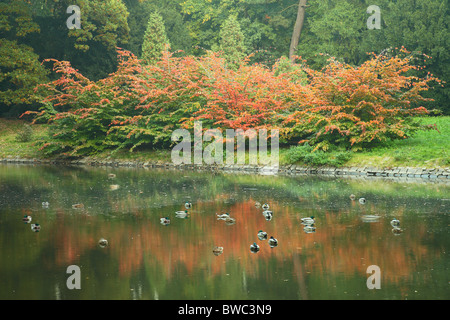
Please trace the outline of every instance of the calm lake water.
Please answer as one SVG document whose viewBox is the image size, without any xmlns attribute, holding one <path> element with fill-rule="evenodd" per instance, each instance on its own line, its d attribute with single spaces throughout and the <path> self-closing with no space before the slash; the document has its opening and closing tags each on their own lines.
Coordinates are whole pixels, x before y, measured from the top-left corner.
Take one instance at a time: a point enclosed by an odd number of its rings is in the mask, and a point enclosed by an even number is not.
<svg viewBox="0 0 450 320">
<path fill-rule="evenodd" d="M 296 176 L 267 176 L 186 171 L 98 168 L 79 168 L 0 165 L 0 299 L 159 299 L 164 300 L 195 299 L 258 299 L 267 300 L 290 299 L 449 299 L 449 241 L 450 184 L 433 183 L 422 184 L 402 181 L 360 180 Z M 380 290 L 367 288 L 368 268 L 371 264 L 379 267 Z M 72 274 L 66 271 L 71 264 L 79 267 L 81 289 L 69 289 L 66 282 Z M 259 240 L 257 234 L 260 229 L 278 240 L 278 246 L 271 248 L 266 240 Z M 305 232 L 301 217 L 315 216 L 315 232 Z M 262 209 L 255 206 L 256 202 L 269 204 L 274 216 L 267 221 Z M 193 204 L 186 219 L 177 217 L 174 212 L 184 210 L 186 200 Z M 217 219 L 216 213 L 227 213 L 237 220 L 233 225 Z M 390 221 L 395 218 L 401 221 L 401 234 L 394 233 Z M 251 253 L 250 246 L 254 241 L 261 247 L 258 253 Z M 212 254 L 215 246 L 224 247 L 221 255 Z M 33 232 L 30 226 L 37 222 L 41 227 L 40 232 Z M 160 224 L 161 217 L 170 217 L 170 225 Z M 102 237 L 109 242 L 105 248 L 97 243 Z M 23 216 L 32 216 L 31 223 L 22 222 Z M 73 208 L 73 204 L 83 204 L 85 208 Z M 366 204 L 360 204 L 358 198 L 366 198 Z M 355 202 L 349 198 L 350 194 L 357 196 Z M 380 216 L 374 222 L 370 215 Z"/>
</svg>

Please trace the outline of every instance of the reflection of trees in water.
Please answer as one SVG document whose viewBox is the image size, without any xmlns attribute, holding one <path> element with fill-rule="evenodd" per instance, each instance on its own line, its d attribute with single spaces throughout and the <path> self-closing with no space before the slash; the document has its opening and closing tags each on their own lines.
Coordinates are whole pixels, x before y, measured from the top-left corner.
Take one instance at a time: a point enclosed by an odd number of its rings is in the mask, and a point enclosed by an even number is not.
<svg viewBox="0 0 450 320">
<path fill-rule="evenodd" d="M 400 188 L 402 197 L 396 202 L 398 195 L 394 186 L 383 187 L 379 193 L 371 186 L 340 181 L 315 180 L 281 177 L 268 177 L 221 175 L 214 178 L 192 172 L 151 172 L 143 170 L 116 170 L 116 179 L 107 179 L 106 170 L 78 170 L 71 171 L 36 172 L 28 170 L 29 175 L 23 174 L 12 183 L 2 184 L 2 190 L 19 190 L 26 185 L 30 194 L 39 190 L 38 194 L 53 195 L 49 208 L 31 211 L 45 221 L 40 239 L 42 250 L 16 267 L 21 270 L 36 259 L 43 259 L 46 271 L 81 263 L 90 266 L 90 277 L 98 280 L 113 281 L 104 274 L 118 276 L 117 281 L 134 284 L 141 296 L 163 296 L 180 285 L 180 279 L 188 279 L 179 296 L 195 296 L 196 289 L 215 296 L 214 286 L 225 286 L 230 295 L 215 298 L 246 297 L 241 288 L 258 288 L 261 278 L 275 286 L 280 282 L 280 287 L 273 290 L 294 290 L 286 293 L 303 298 L 308 298 L 308 278 L 323 279 L 331 286 L 337 277 L 352 277 L 356 274 L 366 280 L 366 268 L 373 263 L 381 267 L 383 282 L 398 283 L 410 279 L 426 260 L 439 258 L 445 242 L 427 233 L 436 225 L 410 220 L 420 213 L 422 201 L 428 201 L 427 210 L 432 214 L 443 210 L 439 199 L 425 199 L 417 195 L 440 187 L 436 186 Z M 399 237 L 392 234 L 389 221 L 393 217 L 412 222 Z M 315 215 L 317 230 L 315 234 L 304 234 L 299 217 Z M 256 233 L 261 229 L 276 237 L 281 245 L 271 250 L 266 242 L 257 240 Z M 268 222 L 254 205 L 256 201 L 270 203 L 274 213 L 274 219 Z M 188 219 L 177 219 L 174 215 L 175 210 L 184 210 L 184 203 L 188 198 L 194 206 Z M 238 221 L 230 226 L 216 219 L 215 212 L 230 212 Z M 356 190 L 364 194 L 369 202 L 363 206 L 349 200 L 348 195 Z M 378 223 L 362 223 L 360 214 L 379 214 L 383 216 Z M 281 278 L 296 281 L 298 290 L 283 288 Z M 72 210 L 70 199 L 85 203 L 85 210 Z M 249 245 L 255 241 L 259 243 L 262 249 L 256 254 L 250 254 Z M 159 224 L 159 217 L 171 215 L 172 223 L 166 227 Z M 217 245 L 224 246 L 224 253 L 218 257 L 213 254 L 211 249 Z M 98 247 L 97 241 L 104 236 L 110 244 L 105 250 Z M 111 191 L 108 187 L 112 183 L 121 185 L 119 189 Z M 35 199 L 35 208 L 41 199 Z M 433 219 L 425 217 L 428 223 Z"/>
<path fill-rule="evenodd" d="M 111 273 L 118 272 L 121 281 L 134 276 L 139 270 L 146 269 L 145 275 L 150 283 L 166 282 L 185 277 L 194 277 L 213 285 L 215 277 L 239 270 L 244 270 L 247 281 L 263 279 L 271 283 L 287 270 L 294 275 L 299 287 L 305 287 L 305 277 L 312 274 L 328 278 L 332 275 L 350 275 L 359 274 L 364 280 L 367 267 L 372 264 L 380 265 L 383 282 L 400 282 L 410 278 L 419 267 L 423 259 L 434 259 L 438 257 L 442 248 L 426 245 L 422 241 L 428 231 L 426 225 L 418 225 L 394 240 L 388 218 L 376 223 L 363 224 L 357 214 L 346 211 L 316 213 L 318 232 L 305 235 L 293 208 L 276 208 L 274 221 L 267 222 L 259 211 L 253 206 L 254 200 L 235 204 L 228 209 L 238 221 L 235 225 L 229 226 L 217 221 L 211 204 L 195 203 L 197 212 L 188 220 L 173 218 L 170 226 L 165 227 L 160 225 L 156 216 L 142 215 L 136 220 L 106 221 L 97 216 L 76 219 L 79 229 L 61 221 L 53 226 L 51 239 L 47 245 L 57 247 L 54 263 L 60 266 L 67 266 L 98 252 L 96 235 L 106 236 L 111 245 L 106 249 L 113 260 L 117 263 L 115 272 L 109 265 Z M 256 239 L 256 232 L 261 229 L 277 236 L 280 245 L 272 250 L 265 242 Z M 262 248 L 257 255 L 249 254 L 249 244 L 257 240 Z M 213 245 L 224 246 L 224 254 L 218 257 L 212 254 Z M 90 219 L 90 224 L 85 226 L 83 219 Z M 269 270 L 267 265 L 273 265 L 273 269 Z M 407 243 L 408 251 L 404 248 Z"/>
</svg>

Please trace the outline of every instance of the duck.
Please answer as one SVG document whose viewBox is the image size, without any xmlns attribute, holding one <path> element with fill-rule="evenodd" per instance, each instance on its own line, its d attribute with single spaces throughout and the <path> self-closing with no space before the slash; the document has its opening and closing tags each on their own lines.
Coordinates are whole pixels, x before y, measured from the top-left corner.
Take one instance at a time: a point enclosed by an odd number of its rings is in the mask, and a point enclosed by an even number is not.
<svg viewBox="0 0 450 320">
<path fill-rule="evenodd" d="M 25 215 L 22 219 L 22 221 L 26 223 L 30 223 L 32 221 L 32 217 L 27 215 Z"/>
<path fill-rule="evenodd" d="M 229 217 L 230 217 L 229 213 L 220 214 L 220 215 L 216 213 L 216 217 L 217 216 L 219 220 L 224 220 Z"/>
<path fill-rule="evenodd" d="M 305 233 L 314 233 L 316 229 L 316 226 L 315 228 L 314 224 L 310 225 L 305 225 L 303 229 Z"/>
<path fill-rule="evenodd" d="M 262 206 L 263 211 L 264 210 L 268 210 L 269 209 L 269 205 L 266 203 L 265 202 Z"/>
<path fill-rule="evenodd" d="M 49 202 L 42 202 L 42 207 L 44 208 L 48 208 L 49 206 Z"/>
<path fill-rule="evenodd" d="M 41 227 L 40 225 L 36 223 L 37 224 L 31 224 L 31 230 L 35 232 L 39 232 L 41 228 Z"/>
<path fill-rule="evenodd" d="M 215 246 L 213 249 L 213 254 L 217 256 L 223 253 L 223 247 Z"/>
<path fill-rule="evenodd" d="M 72 207 L 74 209 L 84 209 L 84 204 L 80 203 L 78 204 L 73 204 Z"/>
<path fill-rule="evenodd" d="M 314 216 L 309 217 L 301 218 L 302 224 L 304 224 L 311 225 L 315 223 L 315 219 Z"/>
<path fill-rule="evenodd" d="M 257 236 L 259 239 L 260 240 L 267 240 L 268 235 L 266 234 L 268 233 L 262 230 L 259 230 Z"/>
<path fill-rule="evenodd" d="M 235 224 L 236 223 L 236 219 L 229 216 L 224 219 L 226 224 L 229 225 Z"/>
<path fill-rule="evenodd" d="M 391 230 L 394 235 L 398 235 L 402 233 L 403 231 L 402 229 L 398 227 L 395 227 Z"/>
<path fill-rule="evenodd" d="M 255 202 L 255 206 L 256 208 L 260 208 L 261 207 L 261 203 L 259 202 Z"/>
<path fill-rule="evenodd" d="M 274 247 L 278 245 L 278 240 L 272 236 L 271 236 L 269 240 L 268 241 L 268 242 L 270 246 L 270 247 Z"/>
<path fill-rule="evenodd" d="M 399 227 L 400 225 L 400 221 L 397 219 L 393 219 L 390 223 L 392 227 Z"/>
<path fill-rule="evenodd" d="M 110 173 L 109 172 L 108 177 L 109 179 L 113 179 L 116 178 L 116 174 Z"/>
<path fill-rule="evenodd" d="M 356 198 L 357 197 L 353 194 L 352 195 L 351 193 L 350 198 L 353 202 Z"/>
<path fill-rule="evenodd" d="M 270 221 L 271 220 L 273 216 L 273 212 L 268 210 L 265 210 L 263 213 L 264 216 L 267 221 Z"/>
<path fill-rule="evenodd" d="M 184 211 L 176 211 L 175 213 L 176 217 L 181 218 L 186 218 L 188 215 L 188 211 L 186 210 Z"/>
<path fill-rule="evenodd" d="M 255 244 L 257 243 L 255 242 L 251 245 L 250 246 L 250 251 L 254 253 L 258 252 L 260 249 L 259 245 Z"/>
<path fill-rule="evenodd" d="M 359 201 L 360 204 L 365 204 L 366 203 L 366 199 L 364 198 L 360 198 Z"/>
<path fill-rule="evenodd" d="M 166 225 L 170 224 L 170 219 L 167 217 L 163 218 L 160 218 L 160 220 L 161 224 Z"/>
<path fill-rule="evenodd" d="M 187 209 L 191 209 L 192 207 L 192 203 L 188 202 L 185 203 L 185 208 Z"/>
<path fill-rule="evenodd" d="M 103 238 L 101 238 L 100 240 L 99 238 L 98 245 L 103 248 L 107 246 L 108 246 L 108 240 L 107 240 Z"/>
</svg>

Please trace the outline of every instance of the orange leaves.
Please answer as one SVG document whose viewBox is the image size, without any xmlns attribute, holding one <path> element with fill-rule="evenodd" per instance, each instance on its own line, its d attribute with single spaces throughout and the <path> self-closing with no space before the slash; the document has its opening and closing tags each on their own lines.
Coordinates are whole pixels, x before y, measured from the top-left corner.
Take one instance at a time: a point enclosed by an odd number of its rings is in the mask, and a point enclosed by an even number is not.
<svg viewBox="0 0 450 320">
<path fill-rule="evenodd" d="M 61 77 L 40 87 L 48 92 L 47 101 L 60 110 L 49 116 L 50 120 L 61 125 L 61 131 L 76 131 L 71 135 L 58 135 L 57 139 L 67 139 L 66 144 L 79 151 L 77 138 L 87 145 L 85 150 L 105 148 L 105 141 L 111 146 L 135 148 L 143 143 L 165 146 L 171 145 L 171 129 L 192 127 L 194 120 L 204 120 L 203 128 L 236 129 L 280 129 L 283 138 L 293 142 L 309 143 L 317 148 L 327 149 L 333 144 L 350 148 L 366 147 L 388 139 L 402 139 L 418 128 L 410 116 L 427 113 L 424 107 L 415 107 L 418 102 L 426 100 L 420 95 L 422 91 L 427 90 L 431 81 L 440 81 L 429 74 L 423 79 L 409 74 L 415 68 L 411 54 L 405 57 L 395 56 L 375 55 L 360 66 L 351 66 L 329 58 L 328 65 L 320 71 L 308 68 L 302 59 L 299 64 L 287 64 L 281 60 L 272 69 L 259 64 L 250 65 L 245 61 L 236 69 L 228 69 L 224 60 L 219 54 L 210 52 L 200 57 L 175 57 L 173 53 L 164 52 L 160 61 L 155 65 L 143 66 L 135 55 L 118 47 L 118 69 L 106 78 L 95 82 L 84 77 L 67 62 L 53 60 L 53 69 Z M 95 139 L 97 144 L 86 142 Z"/>
<path fill-rule="evenodd" d="M 421 92 L 429 89 L 430 81 L 440 81 L 430 75 L 424 78 L 420 78 L 410 75 L 409 71 L 417 69 L 412 63 L 414 59 L 403 47 L 398 55 L 390 57 L 382 55 L 375 55 L 360 66 L 354 67 L 330 60 L 328 65 L 320 71 L 305 69 L 310 81 L 302 91 L 302 95 L 295 95 L 294 101 L 300 108 L 284 118 L 283 125 L 296 127 L 292 132 L 298 135 L 290 138 L 309 138 L 311 132 L 315 132 L 314 138 L 309 139 L 309 144 L 318 144 L 322 141 L 327 141 L 332 143 L 349 147 L 355 145 L 368 146 L 377 141 L 383 141 L 387 139 L 404 138 L 410 130 L 412 132 L 418 128 L 409 117 L 427 112 L 426 108 L 410 108 L 415 104 L 426 99 L 421 96 Z M 408 55 L 401 58 L 401 54 Z"/>
<path fill-rule="evenodd" d="M 213 126 L 237 129 L 277 127 L 280 122 L 280 114 L 290 106 L 286 102 L 292 93 L 289 89 L 293 84 L 287 78 L 282 75 L 275 76 L 275 71 L 260 65 L 242 65 L 236 70 L 223 69 L 221 60 L 212 60 L 209 62 L 210 90 L 205 90 L 205 96 L 207 100 L 205 107 L 195 114 L 197 119 L 214 119 Z"/>
</svg>

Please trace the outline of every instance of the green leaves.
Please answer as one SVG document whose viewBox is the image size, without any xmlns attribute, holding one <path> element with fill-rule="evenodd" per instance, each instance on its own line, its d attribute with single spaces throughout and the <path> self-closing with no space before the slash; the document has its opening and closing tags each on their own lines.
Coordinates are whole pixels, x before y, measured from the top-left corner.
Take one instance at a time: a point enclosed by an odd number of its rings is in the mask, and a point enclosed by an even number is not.
<svg viewBox="0 0 450 320">
<path fill-rule="evenodd" d="M 244 36 L 241 30 L 240 25 L 237 19 L 233 16 L 229 16 L 229 18 L 222 24 L 220 32 L 220 48 L 223 52 L 223 55 L 228 64 L 230 69 L 236 69 L 246 55 L 247 48 L 245 47 L 244 40 Z"/>
<path fill-rule="evenodd" d="M 162 52 L 169 49 L 170 44 L 166 34 L 163 20 L 161 16 L 158 12 L 155 12 L 150 15 L 148 22 L 146 31 L 144 35 L 144 40 L 142 46 L 142 60 L 147 64 L 155 64 L 160 60 L 162 56 Z"/>
<path fill-rule="evenodd" d="M 47 80 L 47 70 L 42 66 L 38 60 L 38 56 L 34 53 L 32 48 L 26 45 L 19 44 L 15 41 L 11 41 L 4 39 L 0 39 L 0 102 L 8 106 L 15 105 L 32 104 L 36 102 L 38 98 L 33 89 L 37 85 Z"/>
<path fill-rule="evenodd" d="M 120 44 L 128 43 L 129 37 L 129 27 L 127 22 L 127 18 L 129 14 L 127 8 L 121 0 L 78 0 L 71 4 L 77 4 L 81 10 L 81 29 L 74 29 L 69 31 L 69 36 L 76 37 L 75 48 L 82 51 L 89 50 L 91 40 L 102 44 L 109 49 L 113 49 Z"/>
<path fill-rule="evenodd" d="M 0 2 L 0 34 L 5 34 L 12 33 L 16 37 L 24 37 L 31 33 L 39 33 L 40 29 L 38 24 L 32 20 L 32 13 L 29 6 L 22 0 L 8 0 Z"/>
</svg>

